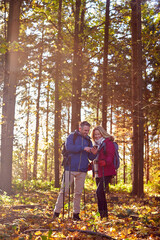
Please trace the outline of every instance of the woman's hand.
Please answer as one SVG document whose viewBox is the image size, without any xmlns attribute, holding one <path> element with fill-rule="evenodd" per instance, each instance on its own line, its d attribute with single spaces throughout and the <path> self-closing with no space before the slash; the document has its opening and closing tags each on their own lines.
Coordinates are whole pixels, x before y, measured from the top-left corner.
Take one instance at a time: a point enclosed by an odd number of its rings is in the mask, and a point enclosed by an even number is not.
<svg viewBox="0 0 160 240">
<path fill-rule="evenodd" d="M 96 155 L 98 151 L 98 147 L 97 149 L 95 146 L 91 148 L 91 152 L 95 155 Z"/>
<path fill-rule="evenodd" d="M 90 148 L 92 147 L 86 147 L 85 146 L 84 151 L 91 153 L 94 153 L 92 154 L 96 155 L 98 151 L 98 149 L 94 147 Z"/>
</svg>

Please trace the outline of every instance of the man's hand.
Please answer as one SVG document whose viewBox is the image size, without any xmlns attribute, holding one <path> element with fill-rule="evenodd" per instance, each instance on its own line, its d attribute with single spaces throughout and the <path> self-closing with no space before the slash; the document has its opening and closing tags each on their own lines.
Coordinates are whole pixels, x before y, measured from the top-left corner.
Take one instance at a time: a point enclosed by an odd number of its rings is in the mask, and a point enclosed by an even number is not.
<svg viewBox="0 0 160 240">
<path fill-rule="evenodd" d="M 102 167 L 106 166 L 106 161 L 104 160 L 100 160 L 99 163 L 100 166 Z"/>
<path fill-rule="evenodd" d="M 85 146 L 84 151 L 91 153 L 94 153 L 92 154 L 96 155 L 98 151 L 98 149 L 94 147 L 90 148 L 92 147 L 86 147 Z"/>
<path fill-rule="evenodd" d="M 89 152 L 91 152 L 91 147 L 86 147 L 85 146 L 84 151 Z"/>
</svg>

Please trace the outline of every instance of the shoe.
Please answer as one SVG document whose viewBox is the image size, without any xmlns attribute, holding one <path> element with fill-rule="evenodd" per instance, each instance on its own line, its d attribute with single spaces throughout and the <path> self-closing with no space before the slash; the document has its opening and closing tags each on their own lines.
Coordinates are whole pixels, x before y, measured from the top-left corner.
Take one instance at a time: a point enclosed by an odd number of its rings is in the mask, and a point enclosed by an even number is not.
<svg viewBox="0 0 160 240">
<path fill-rule="evenodd" d="M 54 212 L 53 217 L 53 219 L 55 219 L 60 216 L 58 215 L 61 213 Z"/>
<path fill-rule="evenodd" d="M 77 214 L 73 213 L 73 220 L 74 220 L 78 221 L 76 220 L 81 221 L 80 216 L 79 218 L 79 213 L 75 213 Z"/>
</svg>

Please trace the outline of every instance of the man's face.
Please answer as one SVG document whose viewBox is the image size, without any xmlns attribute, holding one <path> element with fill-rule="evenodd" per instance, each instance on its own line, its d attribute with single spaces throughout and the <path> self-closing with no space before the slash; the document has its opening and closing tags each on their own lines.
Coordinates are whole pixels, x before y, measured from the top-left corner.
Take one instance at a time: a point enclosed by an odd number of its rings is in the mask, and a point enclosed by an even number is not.
<svg viewBox="0 0 160 240">
<path fill-rule="evenodd" d="M 83 127 L 79 127 L 79 131 L 81 134 L 81 135 L 85 137 L 89 134 L 90 128 L 89 126 L 84 125 Z"/>
</svg>

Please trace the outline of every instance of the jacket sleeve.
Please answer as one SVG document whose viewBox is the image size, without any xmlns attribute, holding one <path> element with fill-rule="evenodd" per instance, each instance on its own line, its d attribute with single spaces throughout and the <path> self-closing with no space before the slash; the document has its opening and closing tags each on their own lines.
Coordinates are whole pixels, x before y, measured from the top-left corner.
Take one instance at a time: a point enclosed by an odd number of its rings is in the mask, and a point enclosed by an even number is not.
<svg viewBox="0 0 160 240">
<path fill-rule="evenodd" d="M 92 161 L 96 158 L 97 155 L 95 155 L 92 153 L 90 153 L 88 158 Z"/>
<path fill-rule="evenodd" d="M 96 157 L 97 155 L 98 154 L 94 155 L 93 153 L 89 153 L 88 158 L 93 161 Z M 91 141 L 90 147 L 93 147 L 93 145 Z"/>
<path fill-rule="evenodd" d="M 66 147 L 67 151 L 71 152 L 72 153 L 76 153 L 81 152 L 84 148 L 85 147 L 81 145 L 83 144 L 79 144 L 75 143 L 74 145 L 73 140 L 73 138 L 74 134 L 70 134 L 67 139 L 66 142 Z"/>
</svg>

